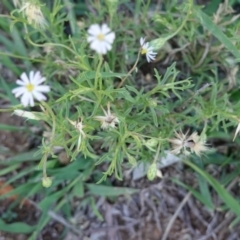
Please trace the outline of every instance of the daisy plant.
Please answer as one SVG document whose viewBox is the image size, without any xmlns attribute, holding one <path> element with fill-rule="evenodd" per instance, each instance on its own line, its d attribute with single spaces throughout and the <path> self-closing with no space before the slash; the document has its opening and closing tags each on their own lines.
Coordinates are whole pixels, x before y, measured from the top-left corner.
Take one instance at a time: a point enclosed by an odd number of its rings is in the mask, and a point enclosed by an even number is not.
<svg viewBox="0 0 240 240">
<path fill-rule="evenodd" d="M 25 45 L 34 49 L 29 56 L 18 56 L 25 63 L 20 66 L 22 73 L 11 92 L 19 99 L 23 107 L 17 110 L 15 105 L 10 109 L 20 116 L 45 123 L 41 125 L 44 133 L 41 147 L 39 151 L 43 156 L 40 166 L 43 170 L 43 185 L 49 187 L 54 179 L 47 175 L 47 161 L 49 157 L 56 157 L 56 148 L 61 149 L 71 161 L 80 156 L 92 158 L 96 165 L 103 163 L 108 166 L 102 175 L 101 182 L 114 173 L 117 179 L 123 179 L 122 167 L 134 167 L 140 161 L 151 165 L 148 176 L 152 180 L 158 172 L 156 168 L 159 162 L 168 152 L 189 158 L 196 157 L 203 158 L 212 151 L 207 136 L 220 125 L 224 127 L 235 126 L 240 114 L 235 113 L 239 106 L 233 103 L 224 91 L 226 82 L 217 83 L 213 78 L 203 82 L 204 77 L 193 79 L 191 75 L 201 72 L 197 67 L 205 64 L 205 56 L 211 62 L 211 57 L 220 44 L 210 48 L 201 49 L 196 59 L 192 55 L 198 41 L 190 44 L 194 30 L 189 36 L 185 33 L 186 29 L 201 29 L 194 15 L 195 7 L 191 0 L 178 6 L 177 19 L 173 13 L 168 20 L 158 12 L 150 19 L 147 13 L 140 16 L 132 16 L 136 21 L 125 21 L 125 15 L 121 13 L 119 2 L 114 0 L 114 5 L 108 1 L 107 7 L 89 2 L 84 12 L 88 12 L 88 16 L 82 18 L 75 10 L 64 5 L 67 1 L 46 1 L 45 5 L 39 0 L 13 1 L 18 8 L 9 17 L 14 23 L 18 23 L 25 35 Z M 180 68 L 186 65 L 184 61 L 191 65 L 189 72 Z M 202 30 L 201 34 L 209 37 L 210 32 Z M 240 128 L 238 123 L 235 138 Z M 112 10 L 109 16 L 106 9 Z M 204 52 L 204 58 L 198 57 Z M 68 9 L 68 14 L 62 14 Z M 176 42 L 175 37 L 181 39 Z M 181 62 L 175 63 L 180 58 Z M 19 77 L 13 77 L 12 81 Z M 147 26 L 151 26 L 148 31 Z"/>
</svg>

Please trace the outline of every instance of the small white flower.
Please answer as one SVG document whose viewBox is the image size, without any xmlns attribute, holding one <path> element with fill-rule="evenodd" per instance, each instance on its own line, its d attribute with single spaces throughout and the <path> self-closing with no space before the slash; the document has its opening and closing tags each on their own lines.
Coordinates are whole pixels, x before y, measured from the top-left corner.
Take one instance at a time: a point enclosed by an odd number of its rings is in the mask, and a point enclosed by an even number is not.
<svg viewBox="0 0 240 240">
<path fill-rule="evenodd" d="M 73 121 L 69 119 L 67 120 L 69 121 L 71 125 L 73 125 L 76 130 L 80 133 L 78 138 L 77 149 L 79 150 L 81 143 L 82 137 L 84 137 L 85 139 L 86 135 L 83 130 L 84 126 L 85 127 L 82 122 L 84 120 L 80 119 L 78 120 L 80 121 Z"/>
<path fill-rule="evenodd" d="M 50 91 L 50 87 L 46 85 L 41 85 L 41 83 L 45 81 L 45 77 L 42 77 L 39 71 L 35 73 L 33 72 L 35 71 L 31 71 L 29 75 L 29 79 L 25 72 L 21 74 L 20 78 L 22 79 L 15 82 L 21 87 L 14 88 L 11 93 L 15 94 L 16 99 L 17 98 L 21 96 L 21 102 L 24 107 L 30 106 L 34 106 L 34 98 L 39 101 L 46 101 L 46 96 L 42 94 Z"/>
<path fill-rule="evenodd" d="M 193 144 L 189 146 L 191 150 L 191 152 L 195 152 L 195 154 L 199 156 L 204 152 L 208 151 L 210 149 L 206 146 L 206 142 L 205 139 L 197 134 L 197 132 L 195 132 L 189 137 L 189 141 L 193 140 Z"/>
<path fill-rule="evenodd" d="M 102 129 L 108 129 L 109 127 L 114 128 L 115 128 L 115 124 L 119 123 L 119 120 L 115 115 L 111 113 L 110 109 L 110 105 L 108 102 L 107 107 L 107 111 L 105 111 L 102 107 L 103 113 L 104 111 L 105 116 L 95 116 L 94 119 L 101 122 L 102 125 L 101 126 Z"/>
<path fill-rule="evenodd" d="M 176 132 L 175 130 L 175 138 L 167 140 L 172 143 L 172 146 L 173 150 L 171 152 L 174 154 L 179 154 L 182 150 L 182 148 L 185 155 L 189 155 L 191 153 L 185 148 L 189 147 L 189 141 L 188 143 L 189 139 L 188 132 L 185 134 L 184 135 L 180 129 L 180 132 Z"/>
<path fill-rule="evenodd" d="M 153 51 L 153 47 L 149 46 L 149 42 L 145 42 L 145 38 L 142 38 L 141 36 L 140 40 L 141 50 L 141 54 L 145 54 L 148 62 L 154 61 L 156 57 L 156 54 L 158 54 Z"/>
<path fill-rule="evenodd" d="M 197 132 L 193 132 L 190 136 L 188 136 L 188 132 L 185 134 L 182 133 L 182 131 L 178 132 L 175 131 L 175 136 L 177 137 L 173 139 L 169 139 L 169 143 L 170 141 L 172 144 L 173 150 L 171 151 L 173 154 L 177 154 L 181 153 L 182 149 L 185 155 L 189 155 L 191 153 L 186 149 L 188 148 L 193 153 L 194 151 L 196 155 L 200 156 L 202 152 L 205 152 L 209 150 L 210 149 L 206 146 L 205 141 L 202 137 L 197 134 Z"/>
<path fill-rule="evenodd" d="M 29 23 L 30 24 L 37 28 L 37 27 L 44 28 L 47 26 L 47 23 L 41 10 L 41 7 L 30 2 L 25 2 L 21 9 L 18 11 L 22 12 L 23 11 L 25 15 L 26 16 Z"/>
<path fill-rule="evenodd" d="M 111 32 L 111 30 L 106 24 L 102 24 L 101 26 L 97 24 L 94 24 L 90 26 L 87 32 L 88 32 L 89 36 L 88 35 L 87 40 L 90 44 L 90 48 L 94 50 L 98 53 L 101 54 L 105 54 L 112 48 L 112 44 L 115 38 L 115 33 L 113 32 Z"/>
</svg>

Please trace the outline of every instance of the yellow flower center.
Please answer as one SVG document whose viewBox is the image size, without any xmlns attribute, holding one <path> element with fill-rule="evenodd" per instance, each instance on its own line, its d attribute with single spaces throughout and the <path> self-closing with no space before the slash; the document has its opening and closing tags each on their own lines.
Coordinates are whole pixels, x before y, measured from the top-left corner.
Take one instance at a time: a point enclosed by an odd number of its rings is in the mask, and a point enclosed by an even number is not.
<svg viewBox="0 0 240 240">
<path fill-rule="evenodd" d="M 97 37 L 98 40 L 103 41 L 105 37 L 104 34 L 98 34 Z"/>
<path fill-rule="evenodd" d="M 34 88 L 34 85 L 30 83 L 26 85 L 26 89 L 30 92 L 32 92 Z"/>
<path fill-rule="evenodd" d="M 147 54 L 148 50 L 144 48 L 141 49 L 141 54 Z"/>
</svg>

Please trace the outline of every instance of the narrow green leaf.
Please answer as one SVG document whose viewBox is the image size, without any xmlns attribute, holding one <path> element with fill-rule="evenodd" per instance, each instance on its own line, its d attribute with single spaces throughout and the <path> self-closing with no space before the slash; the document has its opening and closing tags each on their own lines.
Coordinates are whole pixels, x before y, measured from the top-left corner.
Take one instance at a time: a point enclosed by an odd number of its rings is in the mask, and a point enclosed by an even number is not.
<svg viewBox="0 0 240 240">
<path fill-rule="evenodd" d="M 171 178 L 172 181 L 177 184 L 183 187 L 192 193 L 194 197 L 195 197 L 206 206 L 210 209 L 213 210 L 214 210 L 214 206 L 208 203 L 210 202 L 206 201 L 205 197 L 200 193 L 196 190 L 190 186 L 187 185 L 183 183 L 177 179 Z"/>
<path fill-rule="evenodd" d="M 138 192 L 138 189 L 129 188 L 121 187 L 116 187 L 108 186 L 93 184 L 86 184 L 87 187 L 92 194 L 102 196 L 113 196 L 126 195 L 130 195 L 135 193 Z"/>
<path fill-rule="evenodd" d="M 240 59 L 240 53 L 239 51 L 231 41 L 222 31 L 218 26 L 214 23 L 213 22 L 209 16 L 199 9 L 200 8 L 195 7 L 194 9 L 194 13 L 197 18 L 202 25 L 204 27 L 209 31 L 225 46 L 236 58 Z"/>
<path fill-rule="evenodd" d="M 9 224 L 7 224 L 2 220 L 0 218 L 0 230 L 5 232 L 14 233 L 31 233 L 35 230 L 35 226 L 30 226 L 24 223 L 20 222 L 13 223 Z"/>
<path fill-rule="evenodd" d="M 9 131 L 15 132 L 16 131 L 27 131 L 27 128 L 25 127 L 18 127 L 5 124 L 0 124 L 0 130 Z"/>
<path fill-rule="evenodd" d="M 214 205 L 212 201 L 211 195 L 209 189 L 209 187 L 206 180 L 200 175 L 198 175 L 197 178 L 198 178 L 198 182 L 201 193 L 201 194 L 204 198 L 204 200 L 207 206 L 211 208 L 212 209 L 214 209 Z"/>
<path fill-rule="evenodd" d="M 219 195 L 219 197 L 223 200 L 230 210 L 234 213 L 239 217 L 240 217 L 240 205 L 227 191 L 223 186 L 219 184 L 217 180 L 215 179 L 209 174 L 191 162 L 186 160 L 183 160 L 183 162 L 201 175 L 215 190 Z"/>
<path fill-rule="evenodd" d="M 35 151 L 31 151 L 24 153 L 22 153 L 10 158 L 8 158 L 6 162 L 3 163 L 6 164 L 4 163 L 8 164 L 18 163 L 20 162 L 33 161 L 40 160 L 41 158 L 41 154 L 35 154 L 39 151 L 33 150 Z"/>
</svg>

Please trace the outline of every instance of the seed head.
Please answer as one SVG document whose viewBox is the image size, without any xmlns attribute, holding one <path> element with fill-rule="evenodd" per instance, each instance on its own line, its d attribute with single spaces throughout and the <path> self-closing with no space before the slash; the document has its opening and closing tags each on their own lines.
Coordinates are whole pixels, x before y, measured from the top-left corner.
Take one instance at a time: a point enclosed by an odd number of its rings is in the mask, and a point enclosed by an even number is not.
<svg viewBox="0 0 240 240">
<path fill-rule="evenodd" d="M 41 7 L 38 5 L 34 4 L 31 2 L 25 2 L 21 9 L 20 8 L 20 12 L 23 12 L 27 19 L 29 23 L 30 24 L 34 26 L 36 28 L 45 28 L 47 25 L 47 23 L 41 10 Z"/>
</svg>

